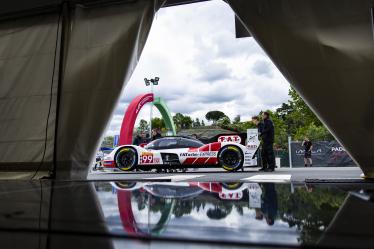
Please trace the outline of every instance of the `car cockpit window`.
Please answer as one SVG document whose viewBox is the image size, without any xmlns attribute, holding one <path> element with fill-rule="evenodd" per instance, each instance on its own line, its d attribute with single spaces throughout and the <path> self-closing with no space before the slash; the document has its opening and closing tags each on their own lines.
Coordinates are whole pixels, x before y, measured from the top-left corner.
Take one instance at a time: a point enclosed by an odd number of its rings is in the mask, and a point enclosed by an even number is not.
<svg viewBox="0 0 374 249">
<path fill-rule="evenodd" d="M 198 148 L 204 145 L 203 143 L 197 140 L 189 139 L 181 139 L 180 141 L 181 147 L 192 148 Z"/>
<path fill-rule="evenodd" d="M 149 143 L 144 147 L 147 149 L 153 149 L 157 147 L 158 147 L 159 140 L 158 142 L 158 140 L 154 140 L 156 141 L 153 141 Z"/>
<path fill-rule="evenodd" d="M 177 140 L 175 139 L 162 139 L 161 141 L 160 139 L 160 143 L 159 141 L 158 147 L 162 148 L 175 147 L 177 144 Z"/>
</svg>

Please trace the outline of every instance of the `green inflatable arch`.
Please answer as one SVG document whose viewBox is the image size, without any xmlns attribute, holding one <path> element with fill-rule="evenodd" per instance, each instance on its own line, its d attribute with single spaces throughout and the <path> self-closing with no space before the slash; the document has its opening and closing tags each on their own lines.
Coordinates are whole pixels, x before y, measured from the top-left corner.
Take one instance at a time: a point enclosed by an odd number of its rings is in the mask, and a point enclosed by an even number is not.
<svg viewBox="0 0 374 249">
<path fill-rule="evenodd" d="M 167 106 L 165 101 L 160 97 L 156 97 L 158 98 L 154 98 L 153 104 L 154 104 L 161 114 L 165 123 L 165 125 L 168 130 L 168 131 L 172 132 L 172 135 L 175 136 L 176 134 L 176 130 L 175 125 L 172 118 L 171 114 Z"/>
</svg>

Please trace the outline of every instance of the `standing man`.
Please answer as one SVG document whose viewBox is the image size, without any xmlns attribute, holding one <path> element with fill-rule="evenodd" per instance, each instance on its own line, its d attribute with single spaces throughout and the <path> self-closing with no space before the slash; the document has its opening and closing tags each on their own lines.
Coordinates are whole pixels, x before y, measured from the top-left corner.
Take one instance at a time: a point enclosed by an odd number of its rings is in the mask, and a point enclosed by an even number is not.
<svg viewBox="0 0 374 249">
<path fill-rule="evenodd" d="M 311 166 L 312 168 L 312 157 L 311 159 L 312 150 L 313 146 L 311 141 L 310 141 L 308 137 L 305 137 L 303 143 L 302 141 L 302 145 L 304 148 L 305 153 L 304 154 L 304 159 L 305 167 L 308 167 L 308 163 L 310 168 Z"/>
<path fill-rule="evenodd" d="M 261 211 L 266 220 L 266 223 L 270 226 L 274 225 L 278 210 L 278 204 L 276 188 L 274 183 L 263 183 L 262 186 L 263 190 L 262 198 Z"/>
<path fill-rule="evenodd" d="M 264 124 L 261 122 L 259 117 L 257 116 L 253 116 L 252 119 L 252 121 L 256 126 L 258 130 L 258 134 L 260 140 L 261 136 L 263 129 Z M 259 166 L 261 167 L 260 171 L 264 171 L 265 169 L 264 165 L 266 165 L 266 162 L 262 161 L 262 155 L 261 151 L 262 151 L 261 147 L 262 145 L 260 144 L 257 150 L 257 151 L 258 165 Z"/>
<path fill-rule="evenodd" d="M 137 145 L 138 146 L 144 142 L 145 138 L 145 136 L 144 131 L 138 131 L 136 136 L 133 141 L 133 145 Z"/>
<path fill-rule="evenodd" d="M 158 139 L 162 137 L 159 130 L 155 128 L 155 129 L 152 130 L 152 141 Z"/>
<path fill-rule="evenodd" d="M 275 168 L 275 157 L 273 148 L 274 138 L 274 126 L 272 121 L 269 116 L 269 112 L 264 112 L 263 115 L 263 129 L 261 133 L 261 138 L 263 143 L 262 148 L 262 158 L 264 171 L 269 172 L 273 172 Z"/>
</svg>

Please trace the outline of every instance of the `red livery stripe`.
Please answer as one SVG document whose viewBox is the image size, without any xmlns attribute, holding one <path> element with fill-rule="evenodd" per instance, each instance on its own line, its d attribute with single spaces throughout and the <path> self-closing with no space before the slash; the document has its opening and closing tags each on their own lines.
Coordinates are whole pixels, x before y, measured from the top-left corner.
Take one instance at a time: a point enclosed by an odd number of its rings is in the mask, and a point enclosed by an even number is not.
<svg viewBox="0 0 374 249">
<path fill-rule="evenodd" d="M 192 165 L 192 163 L 197 159 L 195 158 L 187 158 L 183 163 L 183 164 L 188 165 Z"/>
<path fill-rule="evenodd" d="M 199 159 L 195 160 L 193 164 L 196 165 L 204 165 L 208 158 L 206 157 L 200 157 L 202 158 L 197 158 Z"/>
<path fill-rule="evenodd" d="M 214 165 L 218 163 L 218 161 L 217 157 L 212 157 L 208 159 L 205 163 L 207 165 Z"/>
<path fill-rule="evenodd" d="M 198 148 L 190 148 L 189 147 L 188 152 L 197 152 L 198 150 Z"/>
<path fill-rule="evenodd" d="M 103 161 L 103 166 L 106 168 L 115 168 L 115 164 L 114 161 L 110 160 L 106 161 Z"/>
<path fill-rule="evenodd" d="M 209 151 L 219 151 L 221 148 L 221 143 L 217 142 L 213 142 L 215 143 L 211 143 L 211 150 Z"/>
</svg>

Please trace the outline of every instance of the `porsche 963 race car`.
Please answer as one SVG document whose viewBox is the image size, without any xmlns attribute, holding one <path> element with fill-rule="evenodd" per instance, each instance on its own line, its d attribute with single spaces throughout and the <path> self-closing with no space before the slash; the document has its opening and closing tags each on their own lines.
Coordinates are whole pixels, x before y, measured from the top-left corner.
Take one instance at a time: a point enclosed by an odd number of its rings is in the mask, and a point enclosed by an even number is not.
<svg viewBox="0 0 374 249">
<path fill-rule="evenodd" d="M 255 156 L 259 143 L 257 133 L 248 138 L 246 146 L 236 142 L 227 141 L 204 144 L 198 140 L 186 137 L 166 137 L 155 140 L 143 147 L 132 145 L 125 145 L 115 148 L 109 155 L 104 158 L 103 164 L 105 168 L 117 168 L 123 171 L 132 171 L 136 169 L 146 170 L 157 169 L 178 169 L 193 168 L 216 167 L 221 167 L 228 171 L 237 171 L 243 167 L 254 166 L 258 165 Z"/>
</svg>

